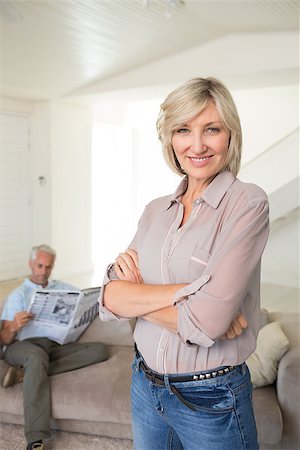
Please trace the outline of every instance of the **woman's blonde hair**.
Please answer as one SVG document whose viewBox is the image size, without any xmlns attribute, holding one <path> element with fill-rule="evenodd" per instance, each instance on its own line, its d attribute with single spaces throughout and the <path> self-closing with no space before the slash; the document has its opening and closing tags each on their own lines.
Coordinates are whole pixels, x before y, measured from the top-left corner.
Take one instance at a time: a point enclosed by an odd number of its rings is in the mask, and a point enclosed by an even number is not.
<svg viewBox="0 0 300 450">
<path fill-rule="evenodd" d="M 180 175 L 186 174 L 181 167 L 175 155 L 172 144 L 172 137 L 174 132 L 194 118 L 206 107 L 209 102 L 214 102 L 220 115 L 223 126 L 229 131 L 230 137 L 227 157 L 222 170 L 228 170 L 236 177 L 240 167 L 242 144 L 242 134 L 239 116 L 233 99 L 228 89 L 217 79 L 211 77 L 207 78 L 195 78 L 188 81 L 178 88 L 170 93 L 162 104 L 157 121 L 157 126 L 158 136 L 162 144 L 163 153 L 167 163 L 174 172 Z"/>
</svg>

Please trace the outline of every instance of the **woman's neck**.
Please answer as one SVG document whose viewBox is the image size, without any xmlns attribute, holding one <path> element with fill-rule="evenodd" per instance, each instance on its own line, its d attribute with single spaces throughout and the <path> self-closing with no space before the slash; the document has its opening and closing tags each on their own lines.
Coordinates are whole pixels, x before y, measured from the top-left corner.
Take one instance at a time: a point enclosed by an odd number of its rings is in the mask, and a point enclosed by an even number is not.
<svg viewBox="0 0 300 450">
<path fill-rule="evenodd" d="M 203 180 L 188 179 L 188 182 L 187 189 L 185 192 L 182 196 L 181 200 L 183 204 L 192 204 L 196 199 L 200 197 L 210 183 L 214 178 L 215 176 L 210 177 L 210 178 Z"/>
</svg>

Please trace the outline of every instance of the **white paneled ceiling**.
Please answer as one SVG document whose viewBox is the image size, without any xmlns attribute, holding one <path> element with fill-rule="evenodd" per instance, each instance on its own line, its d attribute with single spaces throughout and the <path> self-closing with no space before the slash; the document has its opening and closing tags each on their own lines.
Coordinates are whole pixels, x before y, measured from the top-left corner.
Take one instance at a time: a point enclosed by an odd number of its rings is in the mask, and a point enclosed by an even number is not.
<svg viewBox="0 0 300 450">
<path fill-rule="evenodd" d="M 94 82 L 100 82 L 129 70 L 233 33 L 261 33 L 297 31 L 299 24 L 299 0 L 293 0 L 106 0 L 0 0 L 1 56 L 0 87 L 3 96 L 33 99 L 61 98 Z"/>
</svg>

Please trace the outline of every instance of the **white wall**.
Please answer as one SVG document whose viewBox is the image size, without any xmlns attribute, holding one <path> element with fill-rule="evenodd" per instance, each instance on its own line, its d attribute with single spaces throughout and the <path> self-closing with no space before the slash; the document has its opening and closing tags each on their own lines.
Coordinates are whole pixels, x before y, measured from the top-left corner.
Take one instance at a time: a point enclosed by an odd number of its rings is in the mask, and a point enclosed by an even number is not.
<svg viewBox="0 0 300 450">
<path fill-rule="evenodd" d="M 299 283 L 299 262 L 300 248 L 299 244 L 300 218 L 298 217 L 284 225 L 277 230 L 271 231 L 267 245 L 264 253 L 262 265 L 263 269 L 262 275 L 262 279 L 264 282 L 293 287 L 300 288 Z"/>
<path fill-rule="evenodd" d="M 33 113 L 31 117 L 31 136 L 30 159 L 30 182 L 31 192 L 30 215 L 31 221 L 30 234 L 31 246 L 45 243 L 51 245 L 52 241 L 52 194 L 51 190 L 52 180 L 51 157 L 51 150 L 52 146 L 51 137 L 51 106 L 49 102 L 40 102 L 33 105 Z"/>
<path fill-rule="evenodd" d="M 233 96 L 239 112 L 243 131 L 243 150 L 242 163 L 245 164 L 273 145 L 299 126 L 299 85 L 287 85 L 265 88 L 241 90 L 233 91 Z"/>
<path fill-rule="evenodd" d="M 3 111 L 18 112 L 29 114 L 31 132 L 30 143 L 30 203 L 29 207 L 30 221 L 30 241 L 28 245 L 28 251 L 32 245 L 46 243 L 54 247 L 58 255 L 57 261 L 53 275 L 60 278 L 78 273 L 84 273 L 92 270 L 91 254 L 91 140 L 92 120 L 90 107 L 59 102 L 25 102 L 1 98 L 0 105 Z"/>
<path fill-rule="evenodd" d="M 91 252 L 91 140 L 92 126 L 91 111 L 89 107 L 67 104 L 60 102 L 52 102 L 51 107 L 51 187 L 52 244 L 58 253 L 55 273 L 61 277 L 92 271 Z"/>
</svg>

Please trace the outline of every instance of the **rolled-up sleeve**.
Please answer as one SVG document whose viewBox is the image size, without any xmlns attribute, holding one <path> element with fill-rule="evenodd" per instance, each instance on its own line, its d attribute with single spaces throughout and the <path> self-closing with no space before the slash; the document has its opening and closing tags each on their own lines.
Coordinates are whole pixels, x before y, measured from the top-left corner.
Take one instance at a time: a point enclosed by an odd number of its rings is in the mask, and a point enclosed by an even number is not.
<svg viewBox="0 0 300 450">
<path fill-rule="evenodd" d="M 110 264 L 107 269 L 105 274 L 101 288 L 100 293 L 98 300 L 99 306 L 99 316 L 101 320 L 106 321 L 114 320 L 118 320 L 122 319 L 122 318 L 116 315 L 106 308 L 104 304 L 104 294 L 105 286 L 110 282 L 114 280 L 118 280 L 118 278 L 115 272 L 114 265 L 115 264 Z"/>
<path fill-rule="evenodd" d="M 98 300 L 99 306 L 99 315 L 100 319 L 104 321 L 119 320 L 129 320 L 131 319 L 117 315 L 113 313 L 105 307 L 104 302 L 104 295 L 105 287 L 108 283 L 112 281 L 119 280 L 118 275 L 117 277 L 115 270 L 113 262 L 112 264 L 109 264 L 105 273 L 101 288 L 100 293 Z M 135 250 L 136 248 L 136 234 L 128 247 Z"/>
<path fill-rule="evenodd" d="M 268 202 L 266 197 L 255 201 L 251 201 L 244 207 L 232 214 L 220 232 L 207 265 L 200 278 L 177 292 L 174 298 L 174 302 L 178 308 L 178 334 L 182 342 L 186 344 L 194 344 L 209 347 L 228 330 L 232 321 L 237 314 L 248 292 L 254 289 L 260 289 L 255 286 L 251 286 L 254 272 L 259 274 L 261 257 L 267 241 L 269 230 Z M 255 298 L 259 299 L 259 290 Z"/>
</svg>

